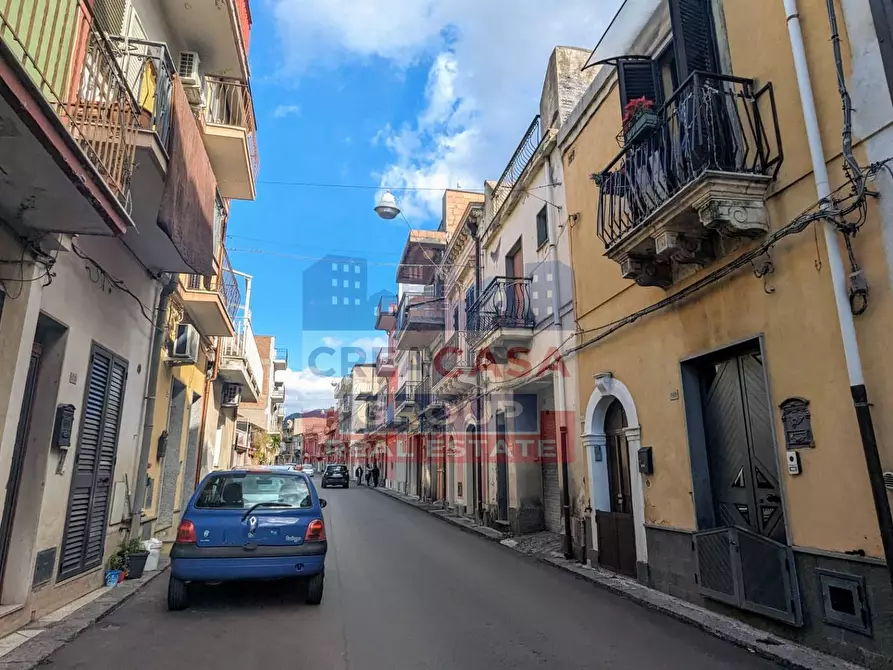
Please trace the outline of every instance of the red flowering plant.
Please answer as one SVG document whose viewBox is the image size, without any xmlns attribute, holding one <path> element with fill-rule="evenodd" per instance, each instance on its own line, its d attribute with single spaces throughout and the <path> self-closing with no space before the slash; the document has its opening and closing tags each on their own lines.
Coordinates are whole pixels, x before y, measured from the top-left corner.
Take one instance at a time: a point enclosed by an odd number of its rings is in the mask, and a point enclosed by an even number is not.
<svg viewBox="0 0 893 670">
<path fill-rule="evenodd" d="M 632 123 L 636 119 L 642 114 L 651 111 L 654 106 L 654 101 L 650 100 L 643 96 L 643 97 L 632 99 L 628 101 L 624 108 L 624 115 L 622 121 L 624 131 L 628 130 Z"/>
</svg>

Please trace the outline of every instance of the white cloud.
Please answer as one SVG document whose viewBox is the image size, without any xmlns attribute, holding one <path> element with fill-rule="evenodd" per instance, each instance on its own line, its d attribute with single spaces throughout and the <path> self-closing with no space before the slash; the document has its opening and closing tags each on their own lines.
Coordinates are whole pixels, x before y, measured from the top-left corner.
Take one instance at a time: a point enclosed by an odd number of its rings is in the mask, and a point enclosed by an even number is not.
<svg viewBox="0 0 893 670">
<path fill-rule="evenodd" d="M 277 373 L 277 381 L 285 381 L 286 399 L 285 404 L 287 414 L 304 410 L 327 408 L 334 405 L 334 393 L 333 382 L 337 382 L 339 378 L 323 376 L 313 372 L 310 368 L 302 370 L 294 370 L 290 369 Z"/>
<path fill-rule="evenodd" d="M 275 108 L 273 115 L 276 118 L 284 118 L 290 116 L 299 116 L 301 113 L 301 105 L 291 104 L 289 105 L 280 105 Z"/>
<path fill-rule="evenodd" d="M 335 349 L 339 347 L 343 344 L 343 341 L 335 337 L 326 336 L 322 338 L 322 340 L 324 346 Z"/>
<path fill-rule="evenodd" d="M 388 341 L 386 337 L 382 336 L 374 336 L 372 337 L 362 337 L 353 341 L 350 346 L 363 350 L 366 354 L 368 363 L 374 361 L 380 349 L 387 347 Z"/>
<path fill-rule="evenodd" d="M 273 0 L 285 53 L 286 67 L 297 74 L 311 64 L 327 64 L 382 59 L 398 69 L 425 59 L 432 61 L 422 109 L 412 124 L 384 128 L 376 138 L 393 153 L 393 160 L 379 171 L 382 186 L 439 188 L 461 186 L 480 190 L 484 179 L 497 179 L 536 112 L 548 57 L 556 44 L 594 48 L 620 0 L 567 0 L 549 5 L 537 0 L 413 0 Z M 439 218 L 441 194 L 436 191 L 409 193 L 401 198 L 402 207 L 413 225 Z"/>
</svg>

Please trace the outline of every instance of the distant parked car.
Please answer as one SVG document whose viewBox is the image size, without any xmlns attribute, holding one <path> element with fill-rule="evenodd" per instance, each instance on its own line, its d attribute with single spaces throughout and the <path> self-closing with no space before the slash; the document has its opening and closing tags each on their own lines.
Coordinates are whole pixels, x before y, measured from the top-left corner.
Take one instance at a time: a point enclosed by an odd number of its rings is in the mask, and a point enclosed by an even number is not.
<svg viewBox="0 0 893 670">
<path fill-rule="evenodd" d="M 305 580 L 307 585 L 306 603 L 316 605 L 322 601 L 327 543 L 322 510 L 328 503 L 319 497 L 311 479 L 301 472 L 264 467 L 210 473 L 203 481 L 186 506 L 171 553 L 171 571 L 168 590 L 168 610 L 179 610 L 189 606 L 189 583 L 296 578 Z"/>
<path fill-rule="evenodd" d="M 346 465 L 331 464 L 327 465 L 322 475 L 322 480 L 321 485 L 323 489 L 329 486 L 341 486 L 345 488 L 349 488 L 350 480 L 350 474 Z"/>
<path fill-rule="evenodd" d="M 302 472 L 309 477 L 313 477 L 315 475 L 315 471 L 314 467 L 310 464 L 304 464 L 300 467 Z"/>
</svg>

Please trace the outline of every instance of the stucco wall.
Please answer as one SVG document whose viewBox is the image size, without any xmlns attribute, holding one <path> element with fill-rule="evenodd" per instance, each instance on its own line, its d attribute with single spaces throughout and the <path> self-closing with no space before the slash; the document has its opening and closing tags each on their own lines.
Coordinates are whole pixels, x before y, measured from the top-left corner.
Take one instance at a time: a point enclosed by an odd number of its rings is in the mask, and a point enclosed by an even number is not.
<svg viewBox="0 0 893 670">
<path fill-rule="evenodd" d="M 782 241 L 772 252 L 775 270 L 766 283 L 776 290 L 770 294 L 746 269 L 716 284 L 687 301 L 634 323 L 578 354 L 580 405 L 584 406 L 593 389 L 593 374 L 609 370 L 631 390 L 642 426 L 642 443 L 654 447 L 655 473 L 644 482 L 646 522 L 684 528 L 694 528 L 690 467 L 682 398 L 674 399 L 681 388 L 679 360 L 763 334 L 772 406 L 793 395 L 810 399 L 817 448 L 802 452 L 803 474 L 795 478 L 782 473 L 790 537 L 795 544 L 838 551 L 861 549 L 877 557 L 881 552 L 847 380 L 823 241 L 810 230 Z M 666 297 L 664 290 L 638 287 L 622 279 L 618 265 L 603 256 L 604 248 L 596 235 L 597 189 L 587 176 L 604 168 L 618 152 L 614 138 L 620 125 L 620 108 L 614 76 L 593 97 L 605 101 L 577 136 L 569 134 L 563 147 L 569 211 L 579 215 L 570 232 L 575 262 L 576 310 L 585 341 L 602 326 Z M 776 230 L 816 201 L 784 14 L 780 2 L 756 0 L 745 4 L 724 2 L 734 74 L 774 84 L 786 160 L 767 202 L 771 229 Z M 868 220 L 853 246 L 872 287 L 871 307 L 856 321 L 869 393 L 878 408 L 890 402 L 890 365 L 884 351 L 891 318 L 889 275 L 876 203 L 870 202 Z M 841 121 L 823 1 L 800 0 L 800 13 L 827 156 L 839 155 Z M 874 414 L 879 441 L 886 451 L 893 418 L 877 409 Z M 843 183 L 840 161 L 832 158 L 829 165 L 833 188 Z M 784 444 L 778 411 L 774 415 L 778 445 Z M 670 288 L 671 293 L 703 275 L 704 270 Z M 779 472 L 785 473 L 781 450 L 779 445 Z"/>
</svg>

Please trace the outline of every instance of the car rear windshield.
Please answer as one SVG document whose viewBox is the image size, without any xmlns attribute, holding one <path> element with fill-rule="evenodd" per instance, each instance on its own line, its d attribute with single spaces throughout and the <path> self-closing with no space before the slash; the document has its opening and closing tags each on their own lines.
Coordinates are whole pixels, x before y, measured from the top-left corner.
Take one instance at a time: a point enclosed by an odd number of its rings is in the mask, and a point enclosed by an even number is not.
<svg viewBox="0 0 893 670">
<path fill-rule="evenodd" d="M 343 473 L 347 470 L 346 466 L 340 465 L 328 465 L 327 468 L 327 472 L 330 473 L 339 472 Z"/>
<path fill-rule="evenodd" d="M 199 508 L 245 509 L 259 503 L 276 503 L 303 508 L 312 507 L 313 503 L 308 485 L 303 477 L 277 472 L 270 473 L 228 474 L 213 476 L 204 484 L 195 504 Z"/>
</svg>

